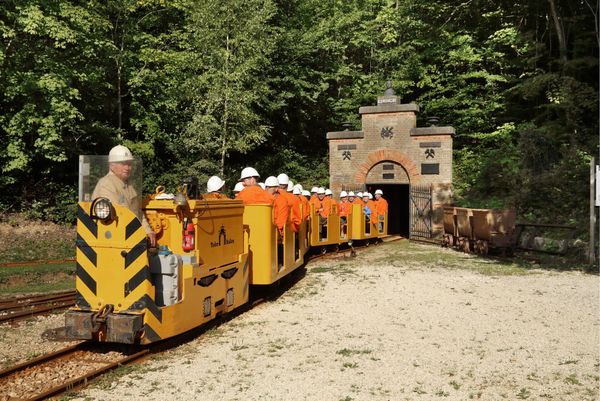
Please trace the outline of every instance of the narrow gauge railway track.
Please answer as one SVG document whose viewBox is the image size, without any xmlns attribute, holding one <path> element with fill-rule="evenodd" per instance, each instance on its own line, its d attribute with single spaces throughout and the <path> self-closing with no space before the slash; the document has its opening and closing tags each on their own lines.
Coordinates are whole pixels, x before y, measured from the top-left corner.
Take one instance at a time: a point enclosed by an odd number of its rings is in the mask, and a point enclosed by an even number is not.
<svg viewBox="0 0 600 401">
<path fill-rule="evenodd" d="M 0 401 L 17 400 L 41 400 L 62 392 L 87 381 L 112 369 L 140 358 L 149 352 L 149 348 L 114 346 L 104 344 L 81 343 L 19 364 L 0 372 Z"/>
<path fill-rule="evenodd" d="M 230 314 L 218 318 L 208 324 L 159 343 L 145 347 L 137 346 L 126 346 L 119 344 L 95 343 L 83 342 L 11 367 L 0 372 L 0 401 L 25 400 L 41 400 L 86 383 L 91 379 L 101 375 L 115 368 L 135 361 L 149 354 L 165 351 L 197 337 L 207 330 L 235 317 L 267 301 L 276 299 L 290 288 L 304 276 L 306 269 L 299 269 L 283 279 L 281 284 L 267 293 L 259 293 L 245 305 Z M 370 243 L 364 243 L 352 248 L 337 249 L 333 252 L 314 254 L 307 259 L 307 263 L 313 260 L 352 256 L 355 250 L 367 248 Z M 389 242 L 403 239 L 397 236 L 389 236 L 378 242 Z M 0 300 L 0 308 L 5 305 Z"/>
<path fill-rule="evenodd" d="M 57 293 L 17 297 L 17 298 L 4 299 L 0 300 L 0 323 L 19 320 L 73 306 L 75 302 L 75 290 Z"/>
</svg>

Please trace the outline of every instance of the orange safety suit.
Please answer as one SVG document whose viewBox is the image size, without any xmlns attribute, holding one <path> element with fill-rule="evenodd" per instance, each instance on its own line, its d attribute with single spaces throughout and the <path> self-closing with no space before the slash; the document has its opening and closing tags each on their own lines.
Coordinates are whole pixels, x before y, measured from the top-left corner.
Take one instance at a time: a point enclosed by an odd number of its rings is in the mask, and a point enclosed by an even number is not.
<svg viewBox="0 0 600 401">
<path fill-rule="evenodd" d="M 291 219 L 292 225 L 291 227 L 294 232 L 298 232 L 302 219 L 300 208 L 300 200 L 293 194 L 282 189 L 279 189 L 279 196 L 285 197 L 288 204 L 291 208 Z"/>
<path fill-rule="evenodd" d="M 302 211 L 303 216 L 301 217 L 305 220 L 307 220 L 310 214 L 310 204 L 307 198 L 303 195 L 298 195 L 298 198 L 303 206 Z"/>
<path fill-rule="evenodd" d="M 377 204 L 372 200 L 368 200 L 366 204 L 366 205 L 371 211 L 371 220 L 373 223 L 374 225 L 374 221 L 377 219 L 373 218 L 377 215 Z"/>
<path fill-rule="evenodd" d="M 245 205 L 250 204 L 273 204 L 273 196 L 256 184 L 255 186 L 246 187 L 239 193 L 238 198 L 243 201 Z"/>
<path fill-rule="evenodd" d="M 365 203 L 363 203 L 361 198 L 355 197 L 354 202 L 353 200 L 353 204 L 358 204 L 362 205 Z"/>
<path fill-rule="evenodd" d="M 281 191 L 279 195 L 272 197 L 274 198 L 273 207 L 273 217 L 274 223 L 279 231 L 282 236 L 283 234 L 284 228 L 289 216 L 289 206 L 287 198 L 283 196 Z"/>
<path fill-rule="evenodd" d="M 386 200 L 382 197 L 380 197 L 380 198 L 377 202 L 376 200 L 377 206 L 376 204 L 377 210 L 377 214 L 380 216 L 384 216 L 388 211 L 388 204 Z"/>
<path fill-rule="evenodd" d="M 326 218 L 328 217 L 331 211 L 331 203 L 329 198 L 325 197 L 322 201 L 317 198 L 319 197 L 315 197 L 314 201 L 310 201 L 315 205 L 315 210 L 321 217 Z"/>
<path fill-rule="evenodd" d="M 228 196 L 222 193 L 216 192 L 210 192 L 212 193 L 203 194 L 202 197 L 204 199 L 230 199 Z"/>
<path fill-rule="evenodd" d="M 338 203 L 338 212 L 340 216 L 348 216 L 348 215 L 352 214 L 352 204 L 346 201 L 341 201 L 343 202 Z"/>
</svg>

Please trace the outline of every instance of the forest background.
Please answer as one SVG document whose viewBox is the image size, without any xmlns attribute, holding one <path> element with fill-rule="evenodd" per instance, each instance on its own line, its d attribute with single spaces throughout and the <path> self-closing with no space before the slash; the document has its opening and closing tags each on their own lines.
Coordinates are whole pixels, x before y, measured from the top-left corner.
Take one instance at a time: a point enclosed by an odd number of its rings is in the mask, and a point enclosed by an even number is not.
<svg viewBox="0 0 600 401">
<path fill-rule="evenodd" d="M 143 159 L 146 193 L 160 183 L 171 189 L 186 176 L 197 175 L 202 183 L 212 174 L 222 174 L 232 188 L 241 168 L 250 165 L 267 174 L 284 172 L 305 185 L 328 184 L 326 131 L 340 130 L 340 123 L 350 121 L 359 129 L 358 107 L 375 104 L 389 78 L 404 103 L 419 103 L 418 126 L 425 126 L 428 117 L 438 116 L 441 124 L 455 126 L 454 187 L 455 203 L 478 207 L 516 207 L 521 220 L 578 225 L 585 236 L 589 207 L 589 162 L 598 152 L 598 90 L 599 6 L 591 0 L 448 0 L 86 0 L 5 0 L 0 3 L 0 159 L 0 213 L 22 212 L 30 217 L 70 223 L 74 221 L 79 154 L 106 154 L 113 145 L 123 143 Z"/>
</svg>

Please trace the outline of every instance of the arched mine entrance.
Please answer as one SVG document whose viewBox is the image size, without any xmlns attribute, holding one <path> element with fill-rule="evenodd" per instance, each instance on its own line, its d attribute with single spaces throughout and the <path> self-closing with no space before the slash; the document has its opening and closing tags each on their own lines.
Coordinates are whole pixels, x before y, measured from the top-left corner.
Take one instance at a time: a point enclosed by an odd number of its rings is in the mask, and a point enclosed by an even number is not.
<svg viewBox="0 0 600 401">
<path fill-rule="evenodd" d="M 383 191 L 383 197 L 387 200 L 389 208 L 388 215 L 388 234 L 398 234 L 408 239 L 410 231 L 410 179 L 408 173 L 401 164 L 393 161 L 383 161 L 376 164 L 368 171 L 365 182 L 368 191 L 374 194 L 375 190 L 380 189 Z"/>
</svg>

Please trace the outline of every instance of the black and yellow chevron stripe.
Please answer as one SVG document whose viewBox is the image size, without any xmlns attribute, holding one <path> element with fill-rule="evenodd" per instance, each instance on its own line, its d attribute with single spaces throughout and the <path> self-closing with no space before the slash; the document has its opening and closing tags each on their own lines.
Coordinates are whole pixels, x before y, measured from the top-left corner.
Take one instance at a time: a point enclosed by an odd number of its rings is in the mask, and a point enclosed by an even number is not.
<svg viewBox="0 0 600 401">
<path fill-rule="evenodd" d="M 156 333 L 156 327 L 162 323 L 162 311 L 156 306 L 154 297 L 155 291 L 150 279 L 146 235 L 140 221 L 129 209 L 115 205 L 116 218 L 107 223 L 96 221 L 89 215 L 90 203 L 83 202 L 78 205 L 77 236 L 77 268 L 76 281 L 77 299 L 76 304 L 80 309 L 95 311 L 106 304 L 114 305 L 114 312 L 143 313 L 147 311 L 144 328 L 146 341 L 155 341 L 161 338 Z"/>
</svg>

